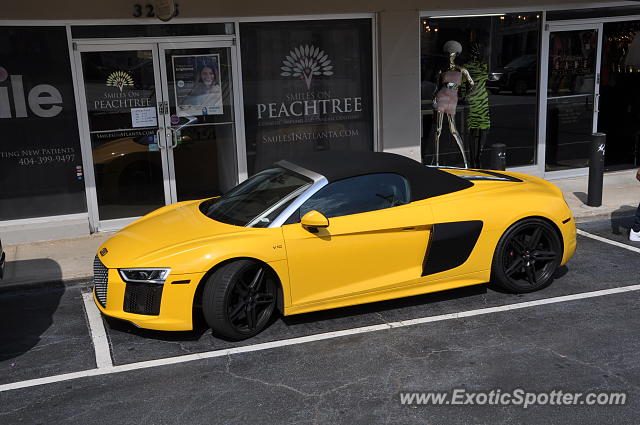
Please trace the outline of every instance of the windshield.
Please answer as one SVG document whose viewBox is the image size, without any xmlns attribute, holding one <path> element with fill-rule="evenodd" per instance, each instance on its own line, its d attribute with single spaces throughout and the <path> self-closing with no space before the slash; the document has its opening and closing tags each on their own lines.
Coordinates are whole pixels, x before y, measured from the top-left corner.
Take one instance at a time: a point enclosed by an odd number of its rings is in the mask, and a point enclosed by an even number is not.
<svg viewBox="0 0 640 425">
<path fill-rule="evenodd" d="M 200 206 L 201 212 L 210 218 L 214 220 L 233 225 L 255 227 L 267 227 L 284 209 L 293 200 L 313 184 L 313 180 L 285 168 L 275 167 L 260 172 L 229 191 L 219 198 L 204 201 Z"/>
</svg>

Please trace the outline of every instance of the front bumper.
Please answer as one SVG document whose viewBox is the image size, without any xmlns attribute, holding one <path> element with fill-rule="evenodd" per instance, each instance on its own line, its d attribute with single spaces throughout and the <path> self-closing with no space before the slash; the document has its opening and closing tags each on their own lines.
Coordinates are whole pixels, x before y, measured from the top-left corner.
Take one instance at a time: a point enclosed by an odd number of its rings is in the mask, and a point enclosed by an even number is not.
<svg viewBox="0 0 640 425">
<path fill-rule="evenodd" d="M 560 264 L 564 265 L 571 259 L 575 252 L 577 247 L 577 231 L 574 218 L 571 214 L 569 220 L 565 223 L 560 224 L 560 229 L 563 237 L 564 247 L 564 252 L 562 260 Z"/>
<path fill-rule="evenodd" d="M 198 285 L 205 273 L 170 275 L 162 287 L 161 292 L 159 314 L 138 314 L 125 311 L 131 297 L 131 287 L 127 292 L 127 283 L 122 280 L 117 269 L 108 269 L 105 306 L 103 306 L 96 296 L 95 287 L 93 292 L 95 304 L 103 314 L 112 317 L 130 322 L 139 328 L 167 331 L 184 331 L 193 329 L 193 306 L 194 296 Z"/>
</svg>

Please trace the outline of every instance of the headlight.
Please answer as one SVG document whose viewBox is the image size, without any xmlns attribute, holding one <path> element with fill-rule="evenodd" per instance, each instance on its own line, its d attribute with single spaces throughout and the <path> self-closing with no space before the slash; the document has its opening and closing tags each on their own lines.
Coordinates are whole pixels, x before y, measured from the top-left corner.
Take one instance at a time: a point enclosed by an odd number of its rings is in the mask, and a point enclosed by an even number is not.
<svg viewBox="0 0 640 425">
<path fill-rule="evenodd" d="M 490 73 L 488 79 L 491 81 L 497 81 L 501 79 L 503 75 L 503 73 Z"/>
<path fill-rule="evenodd" d="M 127 269 L 119 269 L 120 275 L 125 282 L 147 283 L 158 284 L 164 284 L 171 270 L 170 268 L 129 268 Z"/>
</svg>

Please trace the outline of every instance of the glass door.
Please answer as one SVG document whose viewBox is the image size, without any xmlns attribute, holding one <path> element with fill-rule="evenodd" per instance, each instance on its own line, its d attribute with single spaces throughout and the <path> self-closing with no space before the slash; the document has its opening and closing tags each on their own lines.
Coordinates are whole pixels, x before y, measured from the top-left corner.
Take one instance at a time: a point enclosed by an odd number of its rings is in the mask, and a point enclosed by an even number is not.
<svg viewBox="0 0 640 425">
<path fill-rule="evenodd" d="M 90 143 L 93 164 L 87 177 L 93 195 L 89 201 L 94 227 L 105 229 L 121 227 L 134 217 L 138 217 L 171 202 L 167 181 L 168 162 L 163 150 L 162 136 L 166 125 L 163 115 L 158 113 L 158 105 L 162 103 L 159 64 L 156 44 L 98 45 L 79 46 L 76 55 L 80 83 L 79 87 L 85 119 L 83 143 Z"/>
<path fill-rule="evenodd" d="M 120 45 L 98 44 L 77 46 L 76 57 L 82 112 L 85 118 L 83 127 L 85 150 L 91 152 L 92 163 L 86 163 L 88 185 L 90 221 L 93 229 L 103 230 L 116 229 L 157 208 L 178 201 L 205 198 L 221 194 L 238 183 L 238 158 L 244 157 L 239 150 L 235 86 L 238 78 L 235 73 L 236 51 L 230 40 L 182 43 L 125 43 Z"/>
<path fill-rule="evenodd" d="M 172 200 L 177 201 L 203 198 L 218 195 L 237 184 L 238 174 L 237 165 L 236 120 L 233 65 L 235 61 L 235 51 L 230 42 L 199 42 L 195 43 L 161 43 L 159 47 L 162 77 L 162 90 L 166 106 L 163 110 L 167 124 L 166 141 L 169 166 L 171 195 Z"/>
<path fill-rule="evenodd" d="M 548 37 L 548 52 L 546 106 L 546 128 L 545 173 L 584 168 L 588 166 L 589 150 L 591 142 L 591 134 L 597 130 L 597 123 L 599 88 L 599 78 L 601 35 L 601 25 L 582 25 L 580 26 L 555 26 L 551 28 Z"/>
</svg>

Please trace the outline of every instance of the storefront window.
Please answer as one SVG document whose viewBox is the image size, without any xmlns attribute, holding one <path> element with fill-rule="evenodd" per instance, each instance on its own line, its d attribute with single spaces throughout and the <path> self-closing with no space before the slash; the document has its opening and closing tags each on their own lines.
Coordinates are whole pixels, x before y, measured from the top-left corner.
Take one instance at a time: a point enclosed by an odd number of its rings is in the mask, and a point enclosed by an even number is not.
<svg viewBox="0 0 640 425">
<path fill-rule="evenodd" d="M 598 120 L 598 130 L 607 134 L 605 165 L 608 170 L 613 170 L 637 167 L 640 162 L 640 98 L 638 90 L 640 86 L 640 21 L 604 23 L 603 43 Z"/>
<path fill-rule="evenodd" d="M 64 27 L 0 27 L 0 221 L 86 212 L 86 205 L 81 155 L 66 32 Z"/>
<path fill-rule="evenodd" d="M 538 70 L 540 38 L 541 12 L 491 16 L 449 18 L 421 17 L 421 65 L 422 137 L 421 146 L 423 162 L 429 164 L 464 166 L 460 143 L 470 167 L 488 167 L 488 149 L 493 143 L 505 144 L 507 166 L 532 165 L 536 163 Z M 455 59 L 456 66 L 466 69 L 473 84 L 463 75 L 457 76 L 458 68 L 451 74 L 445 74 L 449 69 L 449 54 L 443 50 L 448 41 L 458 42 L 462 50 Z M 436 157 L 436 141 L 440 127 L 438 153 Z"/>
<path fill-rule="evenodd" d="M 553 171 L 587 167 L 594 120 L 594 98 L 598 33 L 596 29 L 584 29 L 586 30 L 552 31 L 549 37 L 549 53 L 547 99 L 546 163 L 545 171 Z"/>
<path fill-rule="evenodd" d="M 241 24 L 242 64 L 248 170 L 250 175 L 270 166 L 273 162 L 309 152 L 328 150 L 373 150 L 372 31 L 370 19 L 254 23 Z"/>
</svg>

